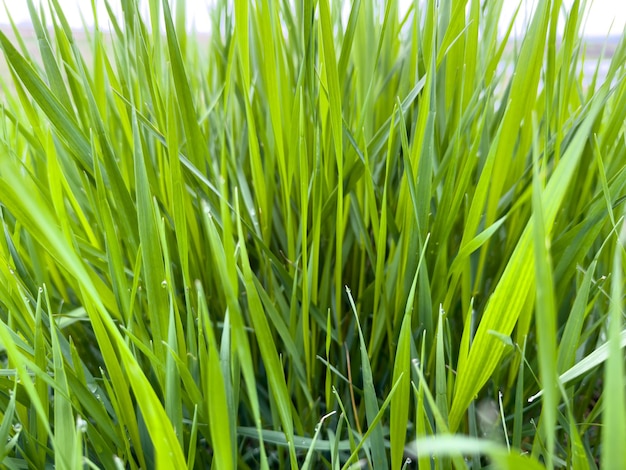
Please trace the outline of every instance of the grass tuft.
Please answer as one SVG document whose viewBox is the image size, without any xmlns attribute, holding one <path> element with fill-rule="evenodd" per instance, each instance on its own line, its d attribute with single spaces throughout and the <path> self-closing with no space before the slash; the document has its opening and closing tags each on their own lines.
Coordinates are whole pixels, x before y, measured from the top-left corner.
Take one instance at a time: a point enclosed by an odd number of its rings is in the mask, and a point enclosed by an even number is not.
<svg viewBox="0 0 626 470">
<path fill-rule="evenodd" d="M 626 194 L 626 35 L 615 39 L 610 56 L 597 57 L 582 33 L 585 2 L 539 1 L 522 36 L 498 34 L 503 1 L 455 0 L 270 1 L 220 0 L 211 3 L 211 33 L 188 32 L 185 1 L 149 0 L 145 18 L 139 0 L 116 3 L 92 4 L 95 28 L 72 31 L 58 0 L 45 9 L 28 0 L 33 34 L 15 26 L 0 33 L 3 60 L 0 153 L 0 464 L 7 468 L 345 468 L 552 468 L 624 468 L 621 446 L 626 439 L 624 388 L 624 217 Z"/>
</svg>

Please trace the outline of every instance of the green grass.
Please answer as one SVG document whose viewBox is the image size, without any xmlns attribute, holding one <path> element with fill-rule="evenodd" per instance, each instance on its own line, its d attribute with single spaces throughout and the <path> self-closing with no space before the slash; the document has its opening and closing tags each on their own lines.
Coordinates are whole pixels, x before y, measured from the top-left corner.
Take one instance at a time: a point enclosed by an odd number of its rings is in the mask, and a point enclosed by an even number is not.
<svg viewBox="0 0 626 470">
<path fill-rule="evenodd" d="M 8 469 L 35 468 L 363 468 L 623 468 L 626 437 L 624 290 L 626 170 L 626 35 L 616 44 L 606 78 L 584 76 L 585 44 L 581 37 L 585 2 L 541 1 L 523 37 L 498 36 L 501 1 L 417 0 L 404 12 L 397 1 L 356 0 L 348 4 L 330 0 L 286 2 L 217 1 L 212 8 L 212 35 L 187 33 L 184 3 L 149 0 L 150 17 L 141 19 L 136 0 L 122 2 L 123 18 L 109 17 L 111 32 L 100 30 L 106 11 L 93 12 L 101 24 L 86 34 L 72 31 L 57 1 L 50 0 L 51 16 L 30 4 L 37 50 L 15 30 L 0 33 L 0 46 L 6 60 L 0 126 L 0 413 L 0 463 Z M 555 25 L 566 19 L 561 39 Z"/>
</svg>

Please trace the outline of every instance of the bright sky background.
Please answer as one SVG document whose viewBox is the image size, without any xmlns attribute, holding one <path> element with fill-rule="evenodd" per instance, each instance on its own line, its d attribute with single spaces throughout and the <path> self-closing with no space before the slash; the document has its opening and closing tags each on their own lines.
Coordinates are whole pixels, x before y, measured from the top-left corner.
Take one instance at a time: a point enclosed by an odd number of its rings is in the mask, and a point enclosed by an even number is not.
<svg viewBox="0 0 626 470">
<path fill-rule="evenodd" d="M 588 2 L 588 18 L 585 30 L 588 36 L 605 36 L 609 33 L 616 35 L 620 35 L 626 24 L 626 0 L 594 0 Z M 64 9 L 68 20 L 74 27 L 78 28 L 82 25 L 80 12 L 82 8 L 86 17 L 91 23 L 90 0 L 58 0 Z M 189 18 L 194 21 L 198 30 L 206 30 L 208 25 L 208 5 L 212 0 L 187 0 L 187 7 L 189 11 Z M 27 4 L 25 0 L 5 0 L 11 15 L 17 23 L 27 23 L 29 19 Z M 523 0 L 524 6 L 520 9 L 516 30 L 521 31 L 526 12 L 531 10 L 534 0 Z M 504 0 L 503 19 L 504 20 L 511 18 L 518 4 L 518 0 Z M 0 24 L 7 24 L 7 17 L 4 8 L 0 8 Z M 101 0 L 97 0 L 102 17 L 106 18 L 106 11 Z M 572 4 L 573 0 L 565 0 L 564 4 L 568 6 Z M 111 4 L 118 5 L 120 1 L 112 0 Z M 401 3 L 410 3 L 410 0 L 401 0 Z M 502 28 L 507 24 L 503 21 Z"/>
</svg>

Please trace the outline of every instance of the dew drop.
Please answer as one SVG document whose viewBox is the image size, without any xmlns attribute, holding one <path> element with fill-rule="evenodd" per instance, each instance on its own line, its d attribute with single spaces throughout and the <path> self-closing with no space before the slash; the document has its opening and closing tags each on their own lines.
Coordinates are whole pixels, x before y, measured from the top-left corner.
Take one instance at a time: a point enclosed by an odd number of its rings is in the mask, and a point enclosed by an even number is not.
<svg viewBox="0 0 626 470">
<path fill-rule="evenodd" d="M 88 423 L 83 419 L 79 416 L 78 415 L 76 422 L 76 427 L 77 431 L 82 433 L 86 433 Z"/>
<path fill-rule="evenodd" d="M 164 280 L 161 282 L 161 286 L 163 289 L 167 288 L 167 286 L 168 284 L 166 280 Z"/>
<path fill-rule="evenodd" d="M 115 467 L 122 470 L 125 469 L 125 465 L 121 458 L 116 455 L 115 454 L 113 458 L 115 466 Z"/>
</svg>

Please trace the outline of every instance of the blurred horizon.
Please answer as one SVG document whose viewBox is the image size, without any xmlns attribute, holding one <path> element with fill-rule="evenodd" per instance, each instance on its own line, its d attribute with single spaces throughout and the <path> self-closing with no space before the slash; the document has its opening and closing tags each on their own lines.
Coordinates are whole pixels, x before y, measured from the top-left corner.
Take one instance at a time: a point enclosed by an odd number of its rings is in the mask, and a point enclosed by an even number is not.
<svg viewBox="0 0 626 470">
<path fill-rule="evenodd" d="M 617 3 L 613 0 L 594 0 L 587 3 L 582 30 L 586 39 L 594 42 L 599 41 L 607 41 L 612 42 L 621 37 L 626 27 L 626 2 Z M 57 0 L 63 9 L 69 23 L 74 29 L 82 29 L 84 25 L 91 27 L 95 24 L 91 8 L 91 1 L 81 0 Z M 209 14 L 211 5 L 216 0 L 186 0 L 187 24 L 189 30 L 194 30 L 199 33 L 210 33 L 210 23 Z M 15 23 L 25 29 L 31 25 L 27 2 L 12 2 L 10 6 L 0 9 L 0 27 L 10 25 L 7 10 Z M 522 34 L 538 0 L 521 0 L 519 11 L 513 27 L 513 34 L 518 36 Z M 499 28 L 500 34 L 504 34 L 519 5 L 520 1 L 512 0 L 504 0 Z M 109 29 L 109 23 L 104 0 L 95 0 L 96 10 L 99 16 L 100 28 Z M 399 0 L 400 12 L 406 12 L 413 0 Z M 121 15 L 121 7 L 119 2 L 112 0 L 110 4 L 112 9 L 117 15 Z M 140 0 L 142 13 L 147 15 L 148 11 L 147 1 Z M 563 0 L 564 10 L 571 8 L 572 0 Z M 562 32 L 564 14 L 560 15 L 559 32 Z M 348 11 L 352 2 L 346 1 L 344 8 Z M 34 0 L 35 7 L 39 6 L 41 0 Z M 176 5 L 176 0 L 170 0 L 170 5 Z"/>
</svg>

